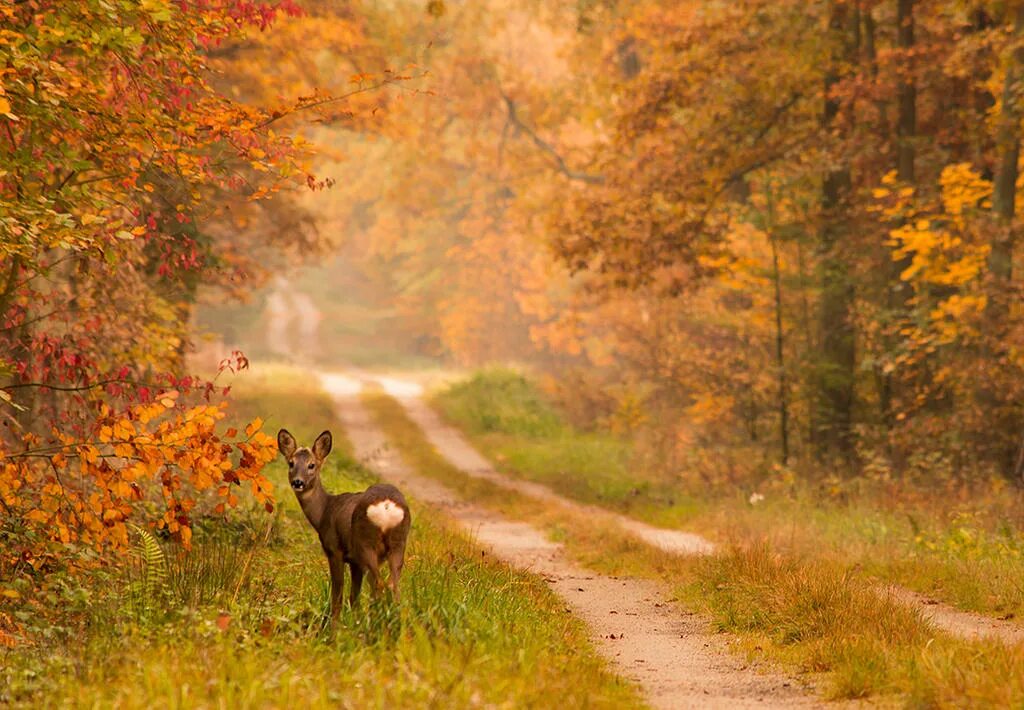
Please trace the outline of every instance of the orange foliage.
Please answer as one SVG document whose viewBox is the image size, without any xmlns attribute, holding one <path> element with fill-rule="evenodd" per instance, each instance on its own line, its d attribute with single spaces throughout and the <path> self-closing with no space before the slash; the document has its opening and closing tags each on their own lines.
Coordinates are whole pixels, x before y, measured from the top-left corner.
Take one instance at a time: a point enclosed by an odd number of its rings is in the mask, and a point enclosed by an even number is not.
<svg viewBox="0 0 1024 710">
<path fill-rule="evenodd" d="M 188 546 L 193 514 L 222 512 L 238 504 L 243 489 L 272 511 L 272 489 L 259 470 L 274 456 L 274 444 L 254 421 L 241 436 L 216 431 L 225 407 L 209 403 L 215 387 L 183 374 L 190 314 L 199 284 L 218 284 L 239 295 L 266 267 L 266 253 L 294 244 L 316 246 L 283 229 L 240 230 L 237 222 L 265 210 L 270 198 L 298 188 L 317 190 L 329 184 L 307 171 L 308 143 L 293 131 L 297 117 L 328 119 L 353 115 L 373 86 L 402 81 L 394 71 L 371 77 L 347 75 L 331 94 L 314 86 L 273 95 L 248 88 L 252 67 L 229 57 L 267 34 L 275 22 L 294 29 L 311 26 L 293 0 L 161 0 L 113 3 L 32 0 L 0 5 L 0 388 L 0 503 L 0 571 L 30 571 L 62 549 L 62 562 L 75 561 L 74 552 L 124 547 L 129 519 L 153 523 Z"/>
<path fill-rule="evenodd" d="M 217 513 L 239 504 L 235 488 L 244 485 L 268 511 L 273 511 L 272 485 L 259 472 L 277 454 L 274 440 L 262 432 L 259 419 L 246 426 L 245 437 L 232 442 L 235 430 L 218 435 L 215 424 L 224 417 L 225 405 L 179 406 L 177 390 L 159 392 L 152 403 L 138 404 L 118 413 L 105 403 L 96 402 L 92 431 L 82 438 L 54 431 L 54 443 L 42 446 L 37 435 L 25 434 L 21 447 L 0 449 L 0 495 L 10 526 L 24 526 L 32 539 L 40 538 L 95 547 L 125 547 L 128 543 L 128 521 L 138 516 L 138 502 L 156 498 L 163 510 L 154 522 L 157 529 L 165 529 L 188 548 L 191 538 L 190 516 L 197 505 L 197 496 L 212 489 L 221 500 L 212 508 Z M 13 569 L 20 558 L 31 563 L 40 550 L 9 548 L 13 558 L 3 560 L 2 568 Z"/>
</svg>

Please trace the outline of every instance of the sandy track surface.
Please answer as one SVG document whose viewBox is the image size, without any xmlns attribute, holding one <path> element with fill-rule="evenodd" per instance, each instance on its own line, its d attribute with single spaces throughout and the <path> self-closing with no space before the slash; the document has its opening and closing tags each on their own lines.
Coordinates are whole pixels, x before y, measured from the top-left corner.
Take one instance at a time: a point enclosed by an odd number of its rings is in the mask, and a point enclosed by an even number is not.
<svg viewBox="0 0 1024 710">
<path fill-rule="evenodd" d="M 335 396 L 341 418 L 358 457 L 389 481 L 398 485 L 420 501 L 431 504 L 458 522 L 497 557 L 512 565 L 539 574 L 566 603 L 567 608 L 587 623 L 596 646 L 620 674 L 639 683 L 651 706 L 661 708 L 817 707 L 823 705 L 800 681 L 748 665 L 725 649 L 723 640 L 708 632 L 706 622 L 677 605 L 657 585 L 643 581 L 605 576 L 585 570 L 568 559 L 561 546 L 548 540 L 540 531 L 524 523 L 512 521 L 462 500 L 452 491 L 434 480 L 418 475 L 390 448 L 358 399 L 359 381 L 341 375 L 322 376 L 323 387 Z M 468 451 L 477 455 L 478 470 L 490 469 L 467 444 Z M 449 447 L 459 443 L 447 436 Z"/>
<path fill-rule="evenodd" d="M 919 608 L 925 618 L 929 619 L 935 626 L 953 635 L 968 639 L 994 639 L 1010 645 L 1020 644 L 1024 643 L 1024 626 L 1013 622 L 961 611 L 918 592 L 898 586 L 890 586 L 883 589 L 883 593 L 887 592 L 900 602 Z"/>
</svg>

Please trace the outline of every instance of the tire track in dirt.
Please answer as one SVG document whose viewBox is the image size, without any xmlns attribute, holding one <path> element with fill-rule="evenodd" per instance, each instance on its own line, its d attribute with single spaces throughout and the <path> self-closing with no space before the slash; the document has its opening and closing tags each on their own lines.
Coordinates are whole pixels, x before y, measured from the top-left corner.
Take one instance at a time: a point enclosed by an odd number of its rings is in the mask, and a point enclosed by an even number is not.
<svg viewBox="0 0 1024 710">
<path fill-rule="evenodd" d="M 338 375 L 321 375 L 322 387 L 335 397 L 340 417 L 357 455 L 385 479 L 406 489 L 414 498 L 433 505 L 459 523 L 496 556 L 511 565 L 540 574 L 571 611 L 587 623 L 596 647 L 620 674 L 639 683 L 649 703 L 655 708 L 714 708 L 817 707 L 825 705 L 796 680 L 777 674 L 758 671 L 725 650 L 723 640 L 707 632 L 707 622 L 678 606 L 655 584 L 639 580 L 611 577 L 590 572 L 570 561 L 559 545 L 548 540 L 540 531 L 463 501 L 446 486 L 417 474 L 391 449 L 359 400 L 360 381 Z"/>
<path fill-rule="evenodd" d="M 924 617 L 937 627 L 953 635 L 969 640 L 985 639 L 998 640 L 1009 645 L 1024 644 L 1024 625 L 1009 621 L 961 611 L 921 593 L 902 587 L 891 585 L 880 589 L 881 593 L 890 595 L 899 602 L 919 609 Z"/>
</svg>

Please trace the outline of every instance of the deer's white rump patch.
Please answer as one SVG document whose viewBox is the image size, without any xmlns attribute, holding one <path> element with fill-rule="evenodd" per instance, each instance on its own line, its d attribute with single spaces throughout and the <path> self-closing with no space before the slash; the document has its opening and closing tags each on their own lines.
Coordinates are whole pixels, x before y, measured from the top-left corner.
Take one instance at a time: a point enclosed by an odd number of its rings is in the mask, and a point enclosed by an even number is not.
<svg viewBox="0 0 1024 710">
<path fill-rule="evenodd" d="M 367 516 L 370 521 L 384 533 L 399 525 L 403 520 L 405 516 L 404 510 L 396 503 L 389 499 L 385 499 L 367 507 Z"/>
</svg>

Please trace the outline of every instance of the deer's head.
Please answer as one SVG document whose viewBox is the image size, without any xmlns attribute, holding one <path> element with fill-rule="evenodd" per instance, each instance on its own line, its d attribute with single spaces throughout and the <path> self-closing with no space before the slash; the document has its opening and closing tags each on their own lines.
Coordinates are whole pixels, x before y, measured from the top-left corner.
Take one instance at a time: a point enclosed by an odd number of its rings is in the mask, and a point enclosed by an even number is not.
<svg viewBox="0 0 1024 710">
<path fill-rule="evenodd" d="M 332 448 L 332 436 L 330 431 L 324 431 L 317 438 L 311 448 L 299 447 L 294 437 L 287 430 L 281 429 L 277 438 L 279 451 L 288 463 L 289 469 L 288 473 L 290 486 L 298 495 L 317 486 L 319 482 L 320 471 L 324 461 Z"/>
</svg>

